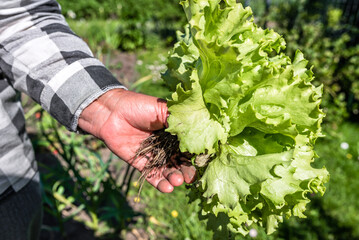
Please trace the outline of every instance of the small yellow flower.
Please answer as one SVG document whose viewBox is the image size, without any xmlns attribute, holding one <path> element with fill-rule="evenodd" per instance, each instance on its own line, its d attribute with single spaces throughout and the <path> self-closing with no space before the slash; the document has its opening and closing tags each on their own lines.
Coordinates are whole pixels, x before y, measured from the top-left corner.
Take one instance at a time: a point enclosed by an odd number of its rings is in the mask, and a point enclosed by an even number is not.
<svg viewBox="0 0 359 240">
<path fill-rule="evenodd" d="M 140 197 L 135 197 L 134 200 L 135 203 L 139 203 L 140 201 Z"/>
<path fill-rule="evenodd" d="M 353 156 L 351 155 L 353 154 L 347 153 L 346 156 L 348 159 L 352 159 Z"/>
<path fill-rule="evenodd" d="M 138 182 L 136 180 L 134 183 L 133 181 L 133 186 L 136 187 L 138 186 Z"/>
<path fill-rule="evenodd" d="M 175 210 L 174 209 L 171 213 L 172 217 L 177 218 L 178 216 L 178 212 Z"/>
</svg>

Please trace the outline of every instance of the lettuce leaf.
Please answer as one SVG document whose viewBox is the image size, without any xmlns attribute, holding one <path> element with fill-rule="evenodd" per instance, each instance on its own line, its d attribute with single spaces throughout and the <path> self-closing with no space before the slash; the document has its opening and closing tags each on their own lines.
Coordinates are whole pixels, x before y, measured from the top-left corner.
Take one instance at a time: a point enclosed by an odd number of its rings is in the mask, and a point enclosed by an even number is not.
<svg viewBox="0 0 359 240">
<path fill-rule="evenodd" d="M 188 19 L 189 24 L 170 54 L 166 72 L 162 77 L 174 93 L 168 103 L 170 115 L 168 119 L 169 127 L 166 131 L 178 136 L 181 151 L 192 153 L 196 155 L 207 154 L 211 156 L 209 164 L 199 169 L 200 175 L 197 183 L 190 194 L 192 200 L 200 199 L 202 208 L 201 216 L 208 219 L 209 228 L 221 232 L 229 230 L 246 235 L 251 224 L 256 223 L 265 227 L 269 234 L 274 231 L 283 217 L 295 216 L 304 217 L 305 206 L 309 202 L 308 193 L 325 193 L 324 183 L 330 178 L 326 168 L 316 169 L 310 165 L 315 160 L 314 144 L 316 139 L 321 136 L 321 124 L 324 114 L 320 108 L 322 87 L 315 87 L 311 82 L 314 78 L 312 70 L 306 67 L 308 63 L 301 52 L 297 51 L 293 61 L 280 51 L 285 48 L 285 40 L 272 30 L 262 29 L 255 25 L 250 7 L 245 8 L 234 0 L 187 0 L 181 2 Z"/>
</svg>

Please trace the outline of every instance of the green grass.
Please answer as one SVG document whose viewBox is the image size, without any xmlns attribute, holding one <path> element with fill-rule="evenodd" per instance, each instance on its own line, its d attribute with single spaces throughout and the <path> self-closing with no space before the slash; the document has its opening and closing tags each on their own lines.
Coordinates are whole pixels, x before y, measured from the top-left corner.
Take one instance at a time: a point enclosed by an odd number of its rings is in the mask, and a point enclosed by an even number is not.
<svg viewBox="0 0 359 240">
<path fill-rule="evenodd" d="M 340 227 L 352 228 L 354 237 L 359 237 L 359 230 L 357 227 L 359 224 L 359 217 L 358 213 L 359 205 L 359 139 L 359 125 L 346 123 L 337 129 L 334 134 L 325 138 L 321 139 L 318 143 L 317 151 L 320 157 L 318 164 L 324 163 L 331 175 L 331 179 L 327 185 L 327 190 L 326 194 L 322 200 L 323 208 L 331 218 L 335 219 Z M 343 149 L 346 145 L 348 146 L 348 149 Z"/>
<path fill-rule="evenodd" d="M 190 204 L 186 195 L 188 191 L 185 186 L 177 187 L 171 194 L 165 194 L 161 193 L 147 183 L 143 186 L 140 198 L 140 202 L 145 204 L 146 206 L 144 210 L 146 214 L 146 220 L 139 222 L 139 227 L 144 227 L 143 224 L 147 225 L 147 232 L 149 233 L 153 232 L 155 235 L 150 235 L 152 239 L 212 239 L 212 233 L 206 230 L 206 223 L 198 220 L 199 205 L 194 203 Z M 137 192 L 138 188 L 134 188 L 131 192 L 133 197 L 137 196 Z"/>
</svg>

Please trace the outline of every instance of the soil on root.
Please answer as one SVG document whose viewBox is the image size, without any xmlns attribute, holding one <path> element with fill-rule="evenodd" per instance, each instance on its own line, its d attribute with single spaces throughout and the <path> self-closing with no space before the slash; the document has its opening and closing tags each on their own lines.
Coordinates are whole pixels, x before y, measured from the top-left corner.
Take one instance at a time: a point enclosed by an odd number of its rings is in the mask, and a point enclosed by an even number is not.
<svg viewBox="0 0 359 240">
<path fill-rule="evenodd" d="M 191 165 L 191 158 L 193 155 L 189 153 L 184 153 L 180 152 L 179 147 L 179 142 L 176 136 L 169 133 L 164 130 L 155 131 L 155 132 L 142 142 L 142 143 L 136 154 L 135 159 L 144 157 L 148 159 L 146 164 L 139 179 L 140 185 L 139 194 L 141 190 L 145 179 L 152 176 L 156 174 L 158 169 L 175 167 L 179 168 L 182 164 Z"/>
</svg>

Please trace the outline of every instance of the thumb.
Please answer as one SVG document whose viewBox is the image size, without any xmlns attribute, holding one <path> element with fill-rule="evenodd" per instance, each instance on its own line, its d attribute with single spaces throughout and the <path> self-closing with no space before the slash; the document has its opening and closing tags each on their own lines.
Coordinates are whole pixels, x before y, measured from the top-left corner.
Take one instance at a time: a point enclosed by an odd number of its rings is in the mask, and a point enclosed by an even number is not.
<svg viewBox="0 0 359 240">
<path fill-rule="evenodd" d="M 121 114 L 128 123 L 134 127 L 143 131 L 153 131 L 161 129 L 167 126 L 168 109 L 166 100 L 155 97 L 134 92 L 130 91 L 123 91 L 118 102 L 119 106 L 116 107 L 121 113 Z"/>
<path fill-rule="evenodd" d="M 152 123 L 151 124 L 150 130 L 152 131 L 161 129 L 165 127 L 168 127 L 167 119 L 169 115 L 167 104 L 167 101 L 163 99 L 158 98 L 157 101 L 156 108 L 157 120 Z"/>
</svg>

